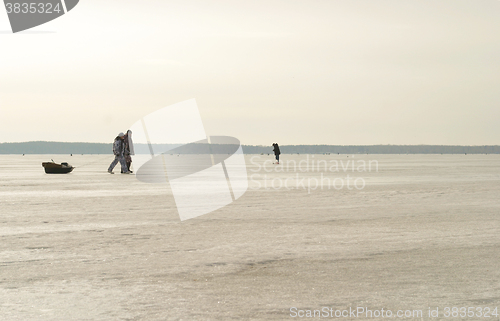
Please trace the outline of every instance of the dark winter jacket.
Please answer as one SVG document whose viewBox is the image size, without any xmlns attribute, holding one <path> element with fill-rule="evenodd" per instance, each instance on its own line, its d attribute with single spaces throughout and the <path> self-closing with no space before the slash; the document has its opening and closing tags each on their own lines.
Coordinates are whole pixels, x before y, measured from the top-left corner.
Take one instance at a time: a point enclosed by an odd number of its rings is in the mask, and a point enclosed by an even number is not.
<svg viewBox="0 0 500 321">
<path fill-rule="evenodd" d="M 280 154 L 280 150 L 278 144 L 274 144 L 274 148 L 273 150 L 275 155 L 279 155 Z"/>
<path fill-rule="evenodd" d="M 113 154 L 116 156 L 123 156 L 124 154 L 124 140 L 119 137 L 116 137 L 113 144 Z"/>
</svg>

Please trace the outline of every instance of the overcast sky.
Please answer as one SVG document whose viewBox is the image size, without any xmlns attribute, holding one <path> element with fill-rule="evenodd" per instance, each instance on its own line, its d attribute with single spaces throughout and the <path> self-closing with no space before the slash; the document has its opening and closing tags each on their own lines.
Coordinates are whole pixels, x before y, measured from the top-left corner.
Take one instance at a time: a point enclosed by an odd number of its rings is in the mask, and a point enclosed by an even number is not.
<svg viewBox="0 0 500 321">
<path fill-rule="evenodd" d="M 22 33 L 12 34 L 5 9 L 0 7 L 0 143 L 40 140 L 78 142 L 112 142 L 117 133 L 125 130 L 143 116 L 165 106 L 192 98 L 196 98 L 207 135 L 225 135 L 237 137 L 244 144 L 270 145 L 274 140 L 282 144 L 457 144 L 469 145 L 500 144 L 500 0 L 290 0 L 240 1 L 182 0 L 178 1 L 158 0 L 82 0 L 71 12 L 53 21 Z"/>
</svg>

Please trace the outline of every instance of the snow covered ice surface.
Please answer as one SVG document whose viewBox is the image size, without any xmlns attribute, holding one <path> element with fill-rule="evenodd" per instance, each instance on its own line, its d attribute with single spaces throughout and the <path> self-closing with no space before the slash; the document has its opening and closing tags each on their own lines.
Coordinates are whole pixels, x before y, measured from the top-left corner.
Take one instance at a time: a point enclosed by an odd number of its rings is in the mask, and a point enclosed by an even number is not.
<svg viewBox="0 0 500 321">
<path fill-rule="evenodd" d="M 500 222 L 500 155 L 313 155 L 282 155 L 280 168 L 272 164 L 272 155 L 245 155 L 250 187 L 242 197 L 223 209 L 181 223 L 169 185 L 140 183 L 133 175 L 120 175 L 118 165 L 113 176 L 106 172 L 113 155 L 0 155 L 0 314 L 2 320 L 291 320 L 291 307 L 300 310 L 330 308 L 338 310 L 360 307 L 397 310 L 421 310 L 426 321 L 428 308 L 463 307 L 500 307 Z M 44 173 L 41 163 L 52 158 L 57 162 L 68 162 L 77 168 L 71 174 L 49 175 Z M 338 188 L 347 175 L 362 188 Z M 358 171 L 363 162 L 377 161 L 377 169 Z M 325 183 L 315 184 L 320 178 L 337 179 L 337 188 Z"/>
</svg>

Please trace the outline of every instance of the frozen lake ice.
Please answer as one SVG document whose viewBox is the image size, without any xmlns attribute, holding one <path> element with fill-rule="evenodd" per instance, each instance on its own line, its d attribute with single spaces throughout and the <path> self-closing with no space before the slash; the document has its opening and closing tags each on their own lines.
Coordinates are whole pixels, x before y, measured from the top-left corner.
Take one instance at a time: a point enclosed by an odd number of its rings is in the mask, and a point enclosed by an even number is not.
<svg viewBox="0 0 500 321">
<path fill-rule="evenodd" d="M 169 185 L 140 183 L 133 175 L 110 175 L 105 171 L 112 160 L 112 155 L 0 155 L 0 313 L 5 320 L 208 320 L 242 319 L 251 320 L 282 320 L 291 318 L 291 308 L 304 311 L 327 307 L 339 310 L 360 307 L 397 310 L 422 310 L 426 319 L 428 308 L 463 307 L 500 307 L 500 242 L 499 231 L 500 155 L 282 155 L 282 165 L 272 165 L 272 155 L 246 155 L 249 189 L 242 197 L 223 209 L 181 223 Z M 57 162 L 67 161 L 77 168 L 65 175 L 47 175 L 40 164 L 52 158 Z M 357 179 L 358 185 L 347 187 L 347 174 L 351 184 Z M 371 160 L 373 168 L 362 170 Z"/>
</svg>

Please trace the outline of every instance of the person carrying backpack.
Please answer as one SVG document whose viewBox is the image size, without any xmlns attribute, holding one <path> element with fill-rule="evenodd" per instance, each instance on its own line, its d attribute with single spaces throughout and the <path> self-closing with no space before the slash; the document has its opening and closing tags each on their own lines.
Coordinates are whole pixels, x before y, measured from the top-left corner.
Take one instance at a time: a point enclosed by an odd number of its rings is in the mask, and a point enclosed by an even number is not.
<svg viewBox="0 0 500 321">
<path fill-rule="evenodd" d="M 121 165 L 121 170 L 123 174 L 128 174 L 132 173 L 127 169 L 127 167 L 124 155 L 125 147 L 124 142 L 125 134 L 122 132 L 118 134 L 118 135 L 115 139 L 113 145 L 113 153 L 115 156 L 115 158 L 108 168 L 108 173 L 113 174 L 113 170 L 119 161 Z"/>
</svg>

